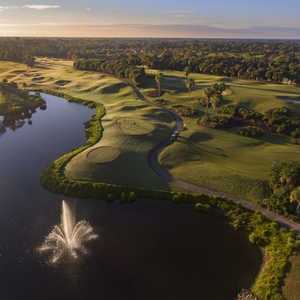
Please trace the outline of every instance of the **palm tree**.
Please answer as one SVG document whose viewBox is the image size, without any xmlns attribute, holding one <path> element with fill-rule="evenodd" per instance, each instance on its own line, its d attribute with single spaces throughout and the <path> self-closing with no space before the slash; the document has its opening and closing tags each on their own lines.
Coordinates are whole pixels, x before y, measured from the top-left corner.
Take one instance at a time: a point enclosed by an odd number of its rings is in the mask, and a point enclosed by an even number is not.
<svg viewBox="0 0 300 300">
<path fill-rule="evenodd" d="M 292 203 L 296 203 L 297 205 L 297 212 L 299 212 L 300 210 L 300 187 L 296 187 L 298 188 L 294 189 L 290 195 L 290 200 Z"/>
<path fill-rule="evenodd" d="M 159 95 L 160 97 L 161 93 L 161 84 L 163 79 L 163 75 L 162 73 L 158 73 L 157 75 L 156 73 L 155 80 L 157 84 Z"/>
</svg>

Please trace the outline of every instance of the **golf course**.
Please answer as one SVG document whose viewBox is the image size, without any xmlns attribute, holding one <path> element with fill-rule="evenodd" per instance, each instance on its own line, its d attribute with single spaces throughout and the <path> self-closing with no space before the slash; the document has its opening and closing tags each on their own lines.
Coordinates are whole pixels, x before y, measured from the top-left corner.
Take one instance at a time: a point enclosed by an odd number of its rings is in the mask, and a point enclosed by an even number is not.
<svg viewBox="0 0 300 300">
<path fill-rule="evenodd" d="M 244 125 L 215 128 L 203 125 L 202 118 L 207 115 L 226 114 L 220 111 L 225 107 L 241 107 L 257 114 L 266 115 L 276 109 L 287 109 L 293 117 L 300 115 L 300 87 L 273 83 L 234 79 L 217 76 L 191 73 L 187 76 L 185 72 L 171 71 L 162 71 L 158 83 L 156 70 L 146 68 L 146 79 L 137 87 L 128 81 L 108 74 L 74 69 L 72 61 L 46 58 L 37 58 L 34 67 L 29 67 L 19 63 L 0 62 L 0 80 L 8 84 L 14 84 L 18 87 L 30 91 L 48 91 L 88 101 L 104 107 L 105 112 L 101 119 L 102 134 L 98 141 L 88 148 L 74 156 L 64 164 L 63 175 L 68 179 L 80 182 L 100 183 L 180 192 L 190 191 L 207 193 L 218 196 L 229 195 L 239 203 L 246 200 L 255 205 L 268 196 L 268 183 L 273 163 L 287 159 L 300 162 L 300 148 L 298 139 L 283 133 L 264 130 L 260 136 L 250 137 L 239 134 Z M 206 90 L 216 82 L 223 82 L 226 88 L 222 92 L 222 101 L 218 109 L 203 105 Z M 288 300 L 294 299 L 295 289 L 288 288 L 298 283 L 299 277 L 299 257 L 291 260 L 291 271 L 285 282 L 284 292 Z M 194 83 L 193 87 L 186 86 L 188 76 Z M 298 229 L 298 223 L 293 228 Z"/>
</svg>

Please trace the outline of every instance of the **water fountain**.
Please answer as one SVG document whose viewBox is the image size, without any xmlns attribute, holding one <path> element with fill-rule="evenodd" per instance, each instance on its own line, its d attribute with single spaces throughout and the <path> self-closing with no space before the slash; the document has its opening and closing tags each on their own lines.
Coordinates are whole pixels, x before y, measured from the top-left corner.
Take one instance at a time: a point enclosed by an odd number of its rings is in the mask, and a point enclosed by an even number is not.
<svg viewBox="0 0 300 300">
<path fill-rule="evenodd" d="M 42 246 L 37 250 L 40 252 L 51 252 L 52 254 L 50 262 L 55 263 L 64 257 L 65 253 L 69 255 L 73 258 L 76 259 L 80 253 L 85 254 L 87 253 L 87 248 L 83 245 L 88 241 L 93 240 L 98 238 L 98 235 L 94 233 L 93 229 L 87 221 L 83 220 L 76 223 L 75 217 L 74 210 L 72 211 L 70 204 L 63 200 L 62 203 L 61 224 L 55 226 L 46 238 Z"/>
</svg>

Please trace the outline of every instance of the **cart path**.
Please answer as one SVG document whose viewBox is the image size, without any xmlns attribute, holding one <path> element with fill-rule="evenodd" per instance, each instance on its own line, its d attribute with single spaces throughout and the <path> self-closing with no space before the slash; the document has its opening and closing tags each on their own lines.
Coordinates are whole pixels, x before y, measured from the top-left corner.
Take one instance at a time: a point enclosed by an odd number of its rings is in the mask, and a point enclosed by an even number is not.
<svg viewBox="0 0 300 300">
<path fill-rule="evenodd" d="M 162 105 L 156 104 L 146 99 L 142 93 L 136 87 L 129 83 L 132 87 L 138 98 L 144 102 L 150 105 L 159 107 L 163 110 L 168 112 L 175 118 L 176 124 L 173 130 L 172 135 L 170 135 L 168 139 L 163 141 L 151 150 L 148 155 L 148 161 L 149 165 L 153 170 L 157 174 L 172 185 L 173 185 L 188 191 L 224 197 L 228 198 L 248 209 L 254 211 L 259 211 L 267 217 L 276 221 L 287 228 L 294 229 L 300 234 L 300 224 L 293 221 L 277 214 L 267 210 L 254 203 L 241 199 L 232 195 L 216 191 L 190 183 L 175 178 L 159 164 L 159 155 L 163 150 L 174 142 L 170 137 L 177 132 L 179 134 L 184 128 L 184 124 L 182 118 L 176 113 L 166 107 Z"/>
</svg>

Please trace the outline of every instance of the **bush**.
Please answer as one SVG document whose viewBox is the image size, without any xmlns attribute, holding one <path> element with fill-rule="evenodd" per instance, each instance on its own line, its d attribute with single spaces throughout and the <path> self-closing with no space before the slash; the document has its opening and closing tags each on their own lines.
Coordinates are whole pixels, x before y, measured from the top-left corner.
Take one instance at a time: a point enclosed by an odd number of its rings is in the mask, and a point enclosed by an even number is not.
<svg viewBox="0 0 300 300">
<path fill-rule="evenodd" d="M 300 129 L 298 128 L 292 132 L 291 135 L 293 138 L 300 138 Z"/>
<path fill-rule="evenodd" d="M 252 120 L 256 121 L 261 120 L 263 119 L 263 115 L 255 111 L 249 109 L 245 107 L 241 107 L 237 109 L 236 114 L 236 115 L 245 120 Z"/>
<path fill-rule="evenodd" d="M 195 205 L 195 207 L 196 211 L 201 212 L 207 213 L 212 211 L 212 207 L 209 204 L 198 202 Z"/>
<path fill-rule="evenodd" d="M 248 126 L 246 127 L 240 128 L 238 132 L 241 135 L 247 137 L 261 137 L 263 134 L 264 133 L 263 130 L 257 127 L 252 126 Z"/>
<path fill-rule="evenodd" d="M 199 124 L 206 127 L 213 128 L 227 128 L 231 126 L 231 122 L 232 120 L 230 117 L 222 115 L 205 115 L 199 120 Z"/>
<path fill-rule="evenodd" d="M 229 104 L 231 105 L 226 105 L 222 107 L 221 108 L 219 111 L 220 113 L 230 115 L 232 117 L 234 116 L 236 112 L 237 106 L 235 105 Z"/>
<path fill-rule="evenodd" d="M 109 193 L 107 195 L 107 201 L 109 202 L 113 202 L 114 201 L 114 197 L 113 194 Z"/>
<path fill-rule="evenodd" d="M 136 196 L 135 192 L 130 192 L 129 195 L 128 200 L 129 198 L 129 202 L 135 202 L 136 200 Z"/>
</svg>

